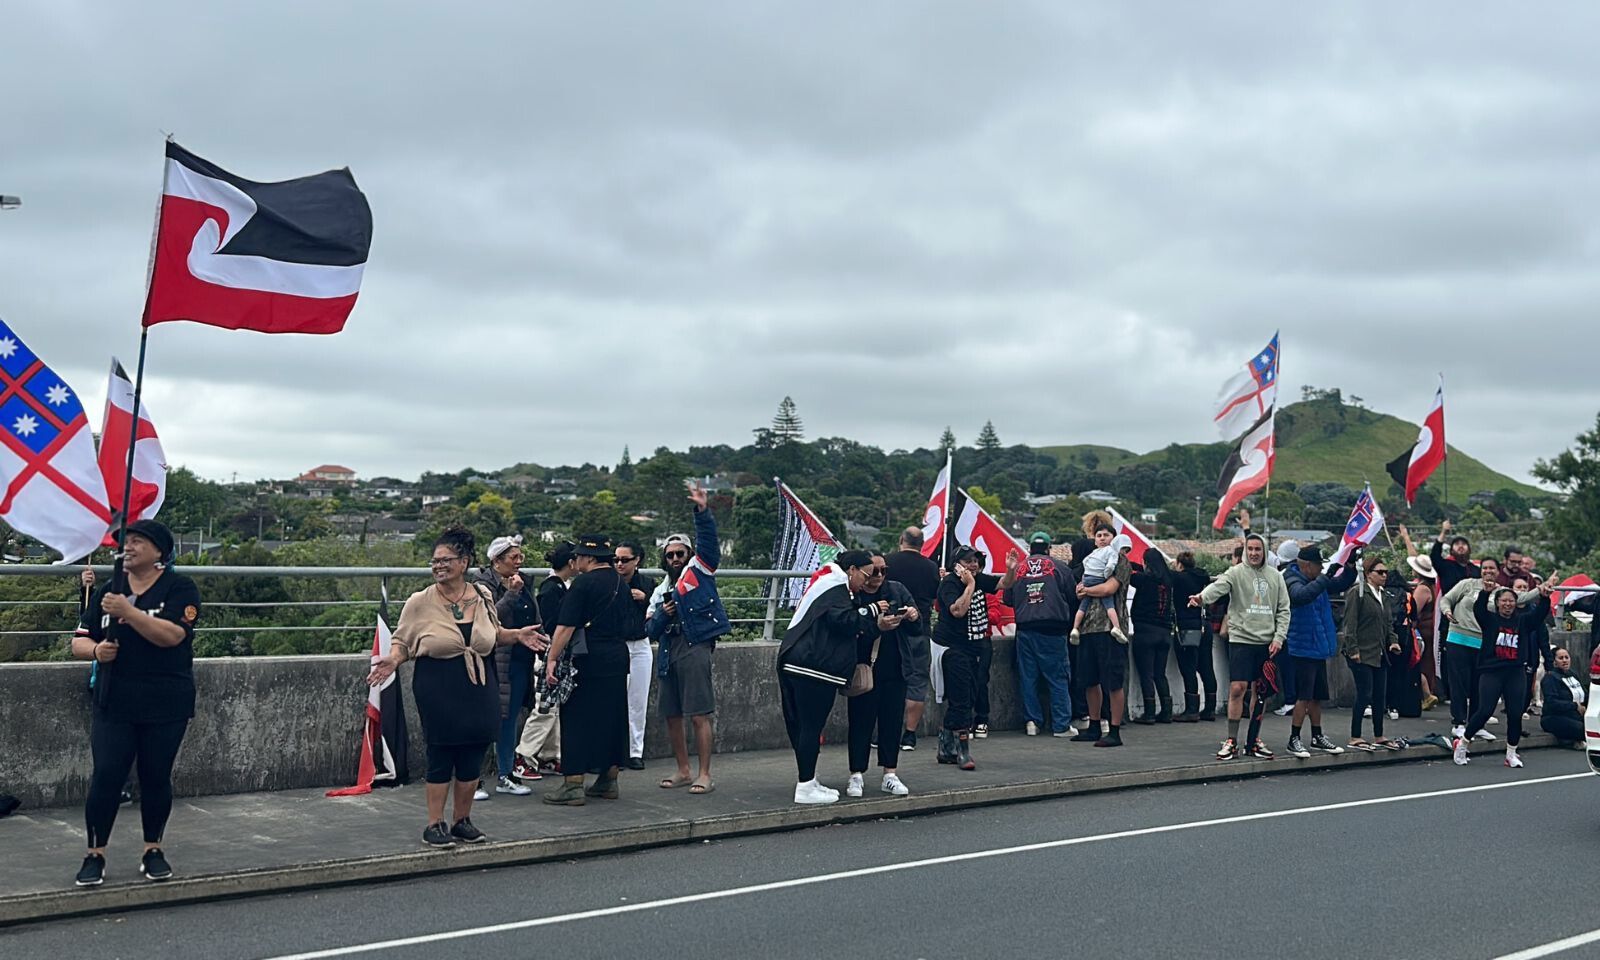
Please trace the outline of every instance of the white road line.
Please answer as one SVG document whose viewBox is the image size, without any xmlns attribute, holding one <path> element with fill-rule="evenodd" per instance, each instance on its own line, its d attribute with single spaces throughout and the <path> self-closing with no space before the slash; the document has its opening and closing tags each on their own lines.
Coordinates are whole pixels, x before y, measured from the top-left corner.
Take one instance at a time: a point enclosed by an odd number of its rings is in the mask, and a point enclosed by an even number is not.
<svg viewBox="0 0 1600 960">
<path fill-rule="evenodd" d="M 1592 943 L 1600 941 L 1600 930 L 1594 930 L 1587 933 L 1576 935 L 1494 958 L 1494 960 L 1536 960 Z"/>
<path fill-rule="evenodd" d="M 582 921 L 876 875 L 1100 842 L 1334 811 L 1588 778 L 1594 774 L 1580 773 L 1352 801 L 1157 826 L 902 862 L 643 902 L 546 917 L 273 957 L 267 960 L 321 960 Z M 1546 953 L 1526 952 L 1499 959 L 1543 957 Z M 1600 931 L 1583 936 L 1600 940 Z"/>
</svg>

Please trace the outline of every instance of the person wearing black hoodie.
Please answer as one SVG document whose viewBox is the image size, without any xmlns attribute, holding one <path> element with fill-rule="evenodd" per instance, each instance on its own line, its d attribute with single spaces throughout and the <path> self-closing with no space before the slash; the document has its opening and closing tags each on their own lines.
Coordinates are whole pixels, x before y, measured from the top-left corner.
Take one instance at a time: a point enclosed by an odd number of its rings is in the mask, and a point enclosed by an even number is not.
<svg viewBox="0 0 1600 960">
<path fill-rule="evenodd" d="M 1492 607 L 1490 591 L 1480 590 L 1474 606 L 1474 613 L 1482 632 L 1483 641 L 1479 653 L 1479 689 L 1474 712 L 1468 722 L 1465 735 L 1454 739 L 1452 760 L 1460 766 L 1468 762 L 1467 749 L 1470 739 L 1483 728 L 1501 700 L 1505 702 L 1507 721 L 1505 766 L 1516 768 L 1524 766 L 1516 748 L 1520 741 L 1523 712 L 1526 708 L 1526 676 L 1537 669 L 1540 656 L 1536 641 L 1538 625 L 1549 612 L 1552 581 L 1548 580 L 1538 589 L 1540 597 L 1530 608 L 1518 609 L 1516 591 L 1501 587 L 1494 592 Z"/>
<path fill-rule="evenodd" d="M 1132 722 L 1145 725 L 1172 722 L 1173 701 L 1167 676 L 1167 658 L 1176 630 L 1176 623 L 1170 574 L 1164 556 L 1157 548 L 1145 550 L 1141 564 L 1132 566 L 1131 583 L 1135 593 L 1131 601 L 1131 617 L 1134 627 L 1131 646 L 1143 698 L 1143 712 Z"/>
<path fill-rule="evenodd" d="M 857 663 L 872 667 L 873 688 L 847 700 L 849 773 L 847 796 L 862 797 L 865 777 L 875 734 L 879 764 L 883 771 L 880 791 L 895 796 L 907 796 L 909 791 L 897 774 L 905 712 L 906 692 L 904 664 L 915 641 L 923 635 L 925 625 L 915 599 L 904 585 L 887 579 L 887 564 L 882 553 L 873 553 L 870 574 L 857 597 L 857 605 L 885 603 L 893 615 L 883 622 L 897 622 L 897 628 L 886 630 L 878 623 L 858 637 Z"/>
<path fill-rule="evenodd" d="M 783 719 L 796 762 L 798 776 L 793 801 L 800 804 L 829 804 L 837 801 L 839 792 L 819 783 L 816 776 L 820 738 L 837 694 L 846 688 L 853 673 L 860 638 L 876 628 L 890 631 L 898 628 L 900 617 L 888 615 L 888 601 L 868 604 L 857 599 L 873 572 L 873 556 L 864 550 L 846 550 L 819 571 L 802 596 L 778 650 L 777 667 Z"/>
<path fill-rule="evenodd" d="M 1173 718 L 1178 722 L 1196 722 L 1202 719 L 1214 721 L 1217 683 L 1213 659 L 1213 637 L 1208 629 L 1203 610 L 1177 603 L 1175 611 L 1177 633 L 1176 654 L 1179 671 L 1184 685 L 1185 712 Z M 1178 554 L 1170 579 L 1174 596 L 1185 597 L 1198 594 L 1209 584 L 1210 578 L 1196 567 L 1193 552 L 1183 551 Z M 1201 692 L 1202 684 L 1205 696 L 1203 713 L 1201 707 Z"/>
<path fill-rule="evenodd" d="M 1584 717 L 1587 691 L 1585 685 L 1572 674 L 1570 652 L 1559 647 L 1554 651 L 1552 668 L 1545 673 L 1541 681 L 1541 687 L 1544 704 L 1540 721 L 1541 728 L 1554 736 L 1562 746 L 1583 746 L 1585 742 Z"/>
</svg>

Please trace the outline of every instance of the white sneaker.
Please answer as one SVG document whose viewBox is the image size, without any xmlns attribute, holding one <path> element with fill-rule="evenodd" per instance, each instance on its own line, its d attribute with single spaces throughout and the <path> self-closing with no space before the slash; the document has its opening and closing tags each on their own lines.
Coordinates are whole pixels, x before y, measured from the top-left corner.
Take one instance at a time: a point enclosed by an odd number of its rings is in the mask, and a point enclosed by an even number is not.
<svg viewBox="0 0 1600 960">
<path fill-rule="evenodd" d="M 500 776 L 495 791 L 499 793 L 509 794 L 517 796 L 525 796 L 533 793 L 530 788 L 505 776 Z"/>
<path fill-rule="evenodd" d="M 1283 706 L 1273 711 L 1274 714 L 1281 717 L 1292 715 L 1294 710 L 1294 703 L 1285 703 Z"/>
<path fill-rule="evenodd" d="M 821 785 L 816 779 L 806 782 L 796 784 L 794 796 L 794 802 L 798 804 L 828 804 L 836 802 L 838 796 L 836 792 Z"/>
<path fill-rule="evenodd" d="M 1467 765 L 1469 762 L 1468 749 L 1468 741 L 1464 738 L 1458 737 L 1453 740 L 1452 757 L 1454 764 L 1459 765 Z"/>
<path fill-rule="evenodd" d="M 1473 737 L 1474 740 L 1487 741 L 1491 742 L 1497 739 L 1495 735 L 1485 730 L 1479 730 Z"/>
<path fill-rule="evenodd" d="M 1456 725 L 1451 727 L 1451 734 L 1452 738 L 1459 738 L 1465 736 L 1465 729 L 1464 725 Z"/>
<path fill-rule="evenodd" d="M 1496 725 L 1500 722 L 1497 716 L 1492 715 L 1488 718 L 1487 723 L 1489 725 Z"/>
<path fill-rule="evenodd" d="M 1508 745 L 1506 750 L 1505 765 L 1511 768 L 1523 768 L 1523 763 L 1518 754 L 1516 747 Z"/>
<path fill-rule="evenodd" d="M 1054 732 L 1051 736 L 1058 738 L 1069 738 L 1078 735 L 1079 729 L 1073 725 L 1069 725 L 1064 731 Z"/>
<path fill-rule="evenodd" d="M 1113 627 L 1110 632 L 1113 638 L 1118 642 L 1124 644 L 1128 643 L 1128 638 L 1125 632 L 1119 627 Z"/>
<path fill-rule="evenodd" d="M 1037 736 L 1039 731 L 1038 724 L 1031 720 L 1026 722 L 1025 727 L 1025 734 L 1028 736 Z"/>
<path fill-rule="evenodd" d="M 1398 720 L 1399 716 L 1398 711 L 1394 709 L 1388 709 L 1386 712 L 1386 718 L 1389 720 Z"/>
<path fill-rule="evenodd" d="M 860 773 L 851 773 L 846 790 L 846 794 L 850 797 L 855 798 L 859 798 L 863 796 L 864 788 L 864 776 Z"/>
<path fill-rule="evenodd" d="M 1373 714 L 1371 706 L 1370 705 L 1364 708 L 1363 717 L 1368 719 L 1372 718 Z"/>
<path fill-rule="evenodd" d="M 896 796 L 909 796 L 909 790 L 898 777 L 895 773 L 889 773 L 884 775 L 881 787 L 882 792 Z"/>
<path fill-rule="evenodd" d="M 490 798 L 488 792 L 480 786 L 475 791 L 473 797 L 474 801 L 486 801 Z"/>
</svg>

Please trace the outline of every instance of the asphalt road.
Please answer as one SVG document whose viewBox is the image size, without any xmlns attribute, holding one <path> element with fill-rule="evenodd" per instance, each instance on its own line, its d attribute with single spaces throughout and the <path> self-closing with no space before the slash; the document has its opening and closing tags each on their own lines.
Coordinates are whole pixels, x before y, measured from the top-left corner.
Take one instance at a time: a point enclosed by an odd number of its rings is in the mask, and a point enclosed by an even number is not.
<svg viewBox="0 0 1600 960">
<path fill-rule="evenodd" d="M 1588 908 L 1592 866 L 1600 853 L 1600 784 L 1576 754 L 1547 750 L 1528 754 L 1528 768 L 1515 772 L 1481 758 L 1465 769 L 1436 763 L 1152 789 L 817 829 L 563 863 L 31 925 L 0 931 L 0 957 L 275 958 L 302 954 L 404 960 L 445 956 L 750 957 L 998 958 L 1098 956 L 1272 958 L 1496 958 L 1600 928 L 1600 912 Z M 1594 941 L 1539 956 L 1600 957 L 1599 934 Z"/>
</svg>

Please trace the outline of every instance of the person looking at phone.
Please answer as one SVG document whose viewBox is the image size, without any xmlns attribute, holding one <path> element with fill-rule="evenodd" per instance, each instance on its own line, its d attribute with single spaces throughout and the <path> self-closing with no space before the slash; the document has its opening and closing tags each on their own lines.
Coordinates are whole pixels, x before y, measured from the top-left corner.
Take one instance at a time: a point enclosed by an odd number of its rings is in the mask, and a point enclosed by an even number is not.
<svg viewBox="0 0 1600 960">
<path fill-rule="evenodd" d="M 875 630 L 866 631 L 858 638 L 856 663 L 872 665 L 873 688 L 848 699 L 848 758 L 850 774 L 846 792 L 849 797 L 861 797 L 864 792 L 864 779 L 875 732 L 879 764 L 883 770 L 880 791 L 895 796 L 907 796 L 910 792 L 896 774 L 905 713 L 906 685 L 903 666 L 914 639 L 925 632 L 926 624 L 910 591 L 902 584 L 886 579 L 888 567 L 884 554 L 874 553 L 861 590 L 856 595 L 856 606 L 877 605 L 880 611 L 874 622 Z"/>
<path fill-rule="evenodd" d="M 139 871 L 150 881 L 166 881 L 174 873 L 163 852 L 164 833 L 173 802 L 172 770 L 195 707 L 192 641 L 202 602 L 194 582 L 169 568 L 174 540 L 168 528 L 152 519 L 129 523 L 123 541 L 123 573 L 90 597 L 72 642 L 73 657 L 97 663 L 91 738 L 93 766 L 86 802 L 87 853 L 75 881 L 78 886 L 97 886 L 103 882 L 106 866 L 105 852 L 130 770 L 137 766 L 141 791 L 141 813 L 144 847 Z"/>
<path fill-rule="evenodd" d="M 685 534 L 670 535 L 663 550 L 664 581 L 653 590 L 649 603 L 646 628 L 647 636 L 658 643 L 656 670 L 659 681 L 659 708 L 666 722 L 677 770 L 659 782 L 661 789 L 673 789 L 687 785 L 691 795 L 706 795 L 715 789 L 712 772 L 715 702 L 712 661 L 717 639 L 731 632 L 731 625 L 718 592 L 716 573 L 721 558 L 716 522 L 707 504 L 707 492 L 698 482 L 687 482 L 688 499 L 693 505 L 694 543 Z M 684 717 L 693 727 L 699 769 L 691 779 Z"/>
</svg>

